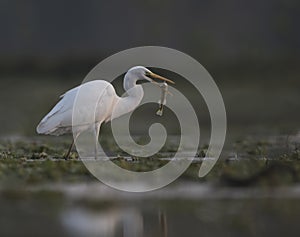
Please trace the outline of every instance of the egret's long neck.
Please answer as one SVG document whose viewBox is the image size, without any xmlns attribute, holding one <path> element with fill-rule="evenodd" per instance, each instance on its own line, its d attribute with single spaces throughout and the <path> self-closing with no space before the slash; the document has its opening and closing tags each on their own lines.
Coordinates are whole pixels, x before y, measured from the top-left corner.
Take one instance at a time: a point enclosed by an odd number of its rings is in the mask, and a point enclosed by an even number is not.
<svg viewBox="0 0 300 237">
<path fill-rule="evenodd" d="M 144 93 L 143 89 L 141 85 L 137 85 L 136 82 L 137 81 L 132 78 L 126 78 L 126 74 L 125 76 L 124 81 L 124 88 L 126 92 L 127 96 L 123 97 L 120 97 L 116 105 L 115 105 L 113 117 L 114 118 L 120 117 L 122 115 L 130 112 L 134 110 L 140 103 L 144 95 Z"/>
</svg>

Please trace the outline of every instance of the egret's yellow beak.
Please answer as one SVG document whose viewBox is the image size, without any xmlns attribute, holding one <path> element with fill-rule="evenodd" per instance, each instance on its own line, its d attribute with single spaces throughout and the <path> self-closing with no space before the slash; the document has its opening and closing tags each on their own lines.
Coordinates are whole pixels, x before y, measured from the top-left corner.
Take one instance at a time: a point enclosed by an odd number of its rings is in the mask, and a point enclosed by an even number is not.
<svg viewBox="0 0 300 237">
<path fill-rule="evenodd" d="M 152 79 L 157 79 L 162 80 L 166 82 L 168 82 L 174 84 L 175 84 L 175 82 L 171 80 L 156 74 L 151 72 L 147 73 L 146 76 L 150 77 Z"/>
</svg>

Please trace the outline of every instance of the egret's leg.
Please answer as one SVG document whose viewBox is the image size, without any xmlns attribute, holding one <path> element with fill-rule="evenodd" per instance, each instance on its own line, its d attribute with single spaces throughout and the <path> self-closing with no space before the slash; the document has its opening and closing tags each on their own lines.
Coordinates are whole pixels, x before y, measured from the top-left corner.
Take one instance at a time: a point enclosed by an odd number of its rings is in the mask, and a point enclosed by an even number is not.
<svg viewBox="0 0 300 237">
<path fill-rule="evenodd" d="M 69 148 L 67 154 L 63 157 L 66 159 L 68 159 L 70 155 L 72 148 L 73 150 L 74 144 L 76 140 L 80 134 L 81 133 L 77 133 L 75 137 L 75 138 L 72 139 L 72 142 Z"/>
<path fill-rule="evenodd" d="M 98 139 L 100 130 L 100 126 L 101 124 L 102 123 L 99 122 L 95 123 L 95 159 L 99 158 L 97 157 L 98 153 Z"/>
<path fill-rule="evenodd" d="M 72 139 L 72 142 L 69 148 L 67 154 L 63 157 L 66 159 L 68 159 L 70 155 L 72 149 L 74 145 L 74 139 Z"/>
</svg>

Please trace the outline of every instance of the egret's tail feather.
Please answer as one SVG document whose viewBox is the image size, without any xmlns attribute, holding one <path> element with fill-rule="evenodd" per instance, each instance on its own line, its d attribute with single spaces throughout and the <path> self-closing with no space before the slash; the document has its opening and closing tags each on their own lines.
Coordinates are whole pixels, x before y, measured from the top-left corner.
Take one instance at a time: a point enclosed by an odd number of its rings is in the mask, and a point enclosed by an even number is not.
<svg viewBox="0 0 300 237">
<path fill-rule="evenodd" d="M 53 117 L 48 117 L 46 116 L 38 125 L 36 129 L 37 133 L 39 134 L 54 135 L 58 136 L 69 132 L 71 131 L 71 128 L 66 126 L 61 126 L 61 123 L 60 125 L 59 120 Z"/>
</svg>

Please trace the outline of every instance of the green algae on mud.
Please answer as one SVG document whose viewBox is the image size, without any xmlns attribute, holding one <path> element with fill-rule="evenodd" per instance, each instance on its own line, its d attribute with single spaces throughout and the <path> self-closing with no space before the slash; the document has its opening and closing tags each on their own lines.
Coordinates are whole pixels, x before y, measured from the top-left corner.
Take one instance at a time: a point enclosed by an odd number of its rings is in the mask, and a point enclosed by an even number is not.
<svg viewBox="0 0 300 237">
<path fill-rule="evenodd" d="M 15 159 L 7 158 L 5 159 L 0 159 L 0 183 L 4 184 L 31 184 L 43 182 L 72 182 L 83 181 L 88 179 L 92 179 L 92 177 L 81 161 L 77 160 L 53 160 L 47 159 L 33 160 Z"/>
<path fill-rule="evenodd" d="M 261 140 L 250 139 L 236 140 L 229 152 L 222 156 L 210 173 L 205 177 L 200 179 L 198 176 L 198 171 L 201 165 L 207 146 L 202 146 L 198 153 L 199 155 L 185 172 L 181 178 L 191 180 L 197 182 L 208 182 L 215 185 L 234 186 L 268 186 L 289 185 L 300 181 L 300 154 L 298 144 L 293 144 L 287 149 L 285 144 L 280 145 Z M 95 180 L 78 157 L 76 152 L 72 153 L 71 159 L 66 160 L 62 158 L 69 144 L 63 140 L 58 143 L 48 143 L 38 140 L 28 141 L 2 142 L 0 145 L 0 183 L 2 186 L 11 185 L 31 184 L 49 182 L 80 182 L 84 181 Z M 134 157 L 126 158 L 122 156 L 113 157 L 112 160 L 115 164 L 125 169 L 140 172 L 145 172 L 153 170 L 163 166 L 173 157 L 174 153 L 159 153 L 153 157 L 147 158 Z"/>
</svg>

